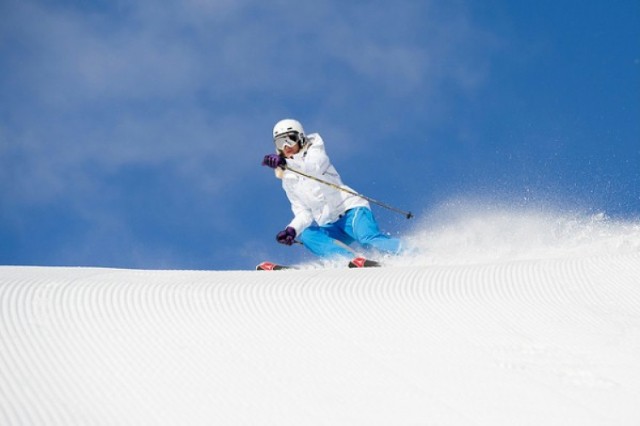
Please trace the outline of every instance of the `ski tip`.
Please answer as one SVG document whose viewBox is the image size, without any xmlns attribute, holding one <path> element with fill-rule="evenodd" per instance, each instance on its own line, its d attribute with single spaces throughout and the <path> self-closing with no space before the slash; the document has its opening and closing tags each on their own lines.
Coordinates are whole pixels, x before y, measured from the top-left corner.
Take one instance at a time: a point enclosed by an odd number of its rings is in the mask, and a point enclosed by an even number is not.
<svg viewBox="0 0 640 426">
<path fill-rule="evenodd" d="M 266 262 L 262 262 L 256 266 L 256 270 L 269 271 L 274 270 L 278 270 L 291 269 L 290 267 L 273 263 L 272 262 L 264 261 Z"/>
<path fill-rule="evenodd" d="M 357 257 L 352 260 L 348 263 L 349 268 L 357 268 L 376 267 L 380 267 L 382 266 L 379 262 L 361 257 Z"/>
</svg>

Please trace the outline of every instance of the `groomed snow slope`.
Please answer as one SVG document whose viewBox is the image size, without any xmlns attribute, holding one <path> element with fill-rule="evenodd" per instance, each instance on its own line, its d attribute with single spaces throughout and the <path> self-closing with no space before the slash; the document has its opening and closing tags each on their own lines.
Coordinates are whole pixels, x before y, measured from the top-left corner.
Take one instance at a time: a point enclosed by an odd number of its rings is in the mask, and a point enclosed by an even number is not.
<svg viewBox="0 0 640 426">
<path fill-rule="evenodd" d="M 127 270 L 79 268 L 0 267 L 0 425 L 211 425 L 260 424 L 289 425 L 317 424 L 338 425 L 640 425 L 640 252 L 636 246 L 611 253 L 497 260 L 465 264 L 397 265 L 379 269 L 355 270 L 333 268 L 275 272 L 237 271 L 216 272 Z"/>
</svg>

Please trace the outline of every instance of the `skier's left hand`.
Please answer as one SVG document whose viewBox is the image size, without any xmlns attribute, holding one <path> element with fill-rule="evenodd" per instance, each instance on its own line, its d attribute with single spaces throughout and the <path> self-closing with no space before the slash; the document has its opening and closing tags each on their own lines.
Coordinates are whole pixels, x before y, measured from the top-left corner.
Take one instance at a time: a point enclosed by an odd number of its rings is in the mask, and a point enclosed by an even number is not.
<svg viewBox="0 0 640 426">
<path fill-rule="evenodd" d="M 289 246 L 293 244 L 295 240 L 296 234 L 296 230 L 292 227 L 289 226 L 284 230 L 278 233 L 276 237 L 277 241 L 282 244 L 289 245 Z"/>
<path fill-rule="evenodd" d="M 274 169 L 285 166 L 286 165 L 286 161 L 284 158 L 277 154 L 269 154 L 264 157 L 262 164 L 263 166 L 267 166 Z"/>
</svg>

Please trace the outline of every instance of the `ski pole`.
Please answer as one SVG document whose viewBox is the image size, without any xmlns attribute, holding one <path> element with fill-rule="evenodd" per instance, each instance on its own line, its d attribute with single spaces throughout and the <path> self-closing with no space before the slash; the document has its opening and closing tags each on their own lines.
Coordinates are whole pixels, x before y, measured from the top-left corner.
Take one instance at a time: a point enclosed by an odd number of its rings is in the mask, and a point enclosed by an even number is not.
<svg viewBox="0 0 640 426">
<path fill-rule="evenodd" d="M 284 169 L 326 185 L 350 194 L 364 199 L 370 202 L 387 209 L 403 215 L 408 219 L 414 217 L 410 211 L 405 211 L 397 208 L 354 191 L 329 182 L 308 174 L 295 169 L 291 168 L 285 164 Z"/>
</svg>

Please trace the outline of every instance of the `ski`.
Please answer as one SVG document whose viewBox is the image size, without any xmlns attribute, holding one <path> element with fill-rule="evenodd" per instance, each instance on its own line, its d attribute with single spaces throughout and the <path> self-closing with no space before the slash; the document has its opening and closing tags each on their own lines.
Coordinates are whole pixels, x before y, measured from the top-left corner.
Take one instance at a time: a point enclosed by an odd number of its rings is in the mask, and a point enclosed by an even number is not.
<svg viewBox="0 0 640 426">
<path fill-rule="evenodd" d="M 361 257 L 356 257 L 349 262 L 348 265 L 349 268 L 356 268 L 379 267 L 383 266 L 379 262 Z M 296 269 L 295 267 L 277 264 L 268 261 L 264 261 L 256 266 L 256 270 L 269 271 L 275 270 L 279 270 Z"/>
<path fill-rule="evenodd" d="M 296 269 L 289 266 L 282 265 L 273 263 L 271 262 L 266 261 L 262 262 L 256 266 L 256 270 L 270 271 L 271 270 L 277 270 Z"/>
<path fill-rule="evenodd" d="M 379 262 L 364 258 L 365 257 L 357 257 L 350 261 L 348 265 L 349 268 L 357 268 L 376 267 L 380 267 L 381 265 Z"/>
</svg>

